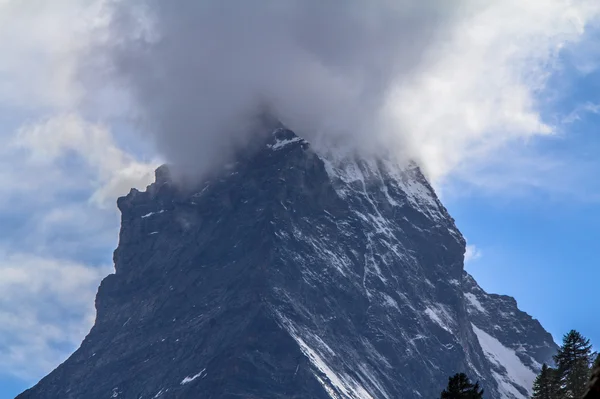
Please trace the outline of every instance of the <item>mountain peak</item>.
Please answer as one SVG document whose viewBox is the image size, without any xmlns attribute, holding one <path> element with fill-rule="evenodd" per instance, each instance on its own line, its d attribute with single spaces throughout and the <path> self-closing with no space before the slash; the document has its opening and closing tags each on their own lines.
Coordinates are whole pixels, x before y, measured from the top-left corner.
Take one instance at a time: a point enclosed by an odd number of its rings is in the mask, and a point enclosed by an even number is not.
<svg viewBox="0 0 600 399">
<path fill-rule="evenodd" d="M 156 184 L 162 185 L 162 184 L 173 181 L 172 180 L 172 174 L 171 170 L 169 166 L 165 164 L 164 164 L 160 166 L 155 170 L 155 180 Z"/>
<path fill-rule="evenodd" d="M 491 398 L 525 398 L 530 387 L 519 375 L 535 373 L 538 365 L 549 360 L 553 348 L 541 326 L 511 303 L 483 292 L 463 270 L 465 240 L 416 164 L 399 165 L 391 160 L 360 158 L 351 153 L 314 150 L 307 141 L 281 126 L 273 130 L 260 150 L 249 152 L 190 190 L 178 190 L 165 167 L 158 168 L 155 182 L 144 192 L 133 192 L 119 200 L 122 221 L 119 243 L 114 256 L 116 273 L 104 279 L 97 294 L 97 321 L 79 349 L 63 364 L 20 398 L 235 398 L 416 398 L 437 396 L 450 374 L 463 370 L 480 381 Z M 518 334 L 514 327 L 532 334 Z"/>
</svg>

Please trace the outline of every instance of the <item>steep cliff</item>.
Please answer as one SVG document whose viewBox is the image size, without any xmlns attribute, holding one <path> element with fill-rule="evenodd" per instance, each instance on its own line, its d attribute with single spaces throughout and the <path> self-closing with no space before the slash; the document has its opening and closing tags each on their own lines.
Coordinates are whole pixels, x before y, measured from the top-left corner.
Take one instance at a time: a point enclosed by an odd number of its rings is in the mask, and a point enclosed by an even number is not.
<svg viewBox="0 0 600 399">
<path fill-rule="evenodd" d="M 486 294 L 462 268 L 466 242 L 416 165 L 399 166 L 389 161 L 365 161 L 349 155 L 314 152 L 307 142 L 286 129 L 276 129 L 259 150 L 246 153 L 222 172 L 191 189 L 174 184 L 166 167 L 158 168 L 155 182 L 144 192 L 134 191 L 117 201 L 123 217 L 119 245 L 114 255 L 116 273 L 103 280 L 96 299 L 97 321 L 79 349 L 65 362 L 33 388 L 20 395 L 19 399 L 174 398 L 436 398 L 451 373 L 465 371 L 484 386 L 487 398 L 525 398 L 540 364 L 549 361 L 556 345 L 535 319 L 518 310 L 514 298 Z"/>
</svg>

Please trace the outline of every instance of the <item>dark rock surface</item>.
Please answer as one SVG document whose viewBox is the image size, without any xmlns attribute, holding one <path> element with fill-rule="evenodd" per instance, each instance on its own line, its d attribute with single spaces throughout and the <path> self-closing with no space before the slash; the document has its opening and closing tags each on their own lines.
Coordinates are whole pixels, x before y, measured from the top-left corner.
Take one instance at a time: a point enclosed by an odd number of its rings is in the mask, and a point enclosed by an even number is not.
<svg viewBox="0 0 600 399">
<path fill-rule="evenodd" d="M 338 154 L 316 154 L 306 142 L 285 129 L 277 129 L 259 151 L 249 153 L 219 175 L 185 191 L 174 184 L 166 167 L 158 168 L 155 182 L 144 193 L 134 190 L 118 201 L 122 222 L 119 245 L 114 255 L 116 273 L 105 278 L 96 295 L 97 321 L 79 349 L 69 359 L 18 399 L 183 398 L 436 398 L 450 375 L 463 370 L 483 384 L 487 398 L 526 398 L 529 380 L 542 362 L 549 362 L 556 345 L 538 322 L 519 310 L 513 298 L 487 294 L 462 270 L 466 242 L 416 165 L 401 168 L 387 161 L 369 162 Z"/>
</svg>

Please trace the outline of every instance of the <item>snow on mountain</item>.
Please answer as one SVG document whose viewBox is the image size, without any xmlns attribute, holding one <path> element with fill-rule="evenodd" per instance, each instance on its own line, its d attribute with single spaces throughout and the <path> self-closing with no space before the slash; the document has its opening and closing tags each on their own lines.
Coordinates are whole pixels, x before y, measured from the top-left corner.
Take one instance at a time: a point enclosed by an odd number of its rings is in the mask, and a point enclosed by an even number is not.
<svg viewBox="0 0 600 399">
<path fill-rule="evenodd" d="M 472 325 L 474 331 L 477 336 L 480 345 L 489 361 L 494 365 L 493 375 L 499 386 L 500 392 L 506 397 L 511 397 L 518 398 L 523 397 L 522 389 L 530 395 L 532 386 L 536 376 L 536 372 L 522 363 L 515 351 L 502 345 L 499 341 L 476 326 Z M 496 371 L 497 367 L 501 372 Z"/>
<path fill-rule="evenodd" d="M 538 321 L 518 309 L 516 301 L 512 297 L 484 293 L 471 276 L 465 273 L 464 280 L 465 297 L 467 301 L 467 309 L 470 315 L 473 331 L 477 334 L 478 341 L 490 364 L 493 376 L 498 385 L 502 398 L 526 398 L 530 397 L 534 379 L 541 369 L 543 362 L 551 364 L 551 358 L 558 348 L 549 333 L 545 331 Z"/>
<path fill-rule="evenodd" d="M 120 241 L 114 257 L 116 273 L 105 278 L 97 294 L 97 322 L 80 347 L 66 362 L 19 398 L 106 398 L 117 392 L 123 398 L 354 398 L 417 398 L 438 396 L 449 375 L 462 371 L 481 382 L 488 398 L 526 398 L 534 375 L 556 348 L 551 337 L 534 319 L 519 310 L 513 298 L 485 293 L 463 269 L 465 242 L 452 219 L 415 163 L 400 166 L 390 160 L 365 160 L 349 153 L 312 150 L 309 143 L 285 129 L 276 129 L 259 151 L 243 154 L 220 175 L 199 183 L 193 190 L 182 189 L 171 181 L 167 167 L 157 169 L 157 181 L 144 192 L 134 191 L 117 201 L 122 214 Z"/>
</svg>

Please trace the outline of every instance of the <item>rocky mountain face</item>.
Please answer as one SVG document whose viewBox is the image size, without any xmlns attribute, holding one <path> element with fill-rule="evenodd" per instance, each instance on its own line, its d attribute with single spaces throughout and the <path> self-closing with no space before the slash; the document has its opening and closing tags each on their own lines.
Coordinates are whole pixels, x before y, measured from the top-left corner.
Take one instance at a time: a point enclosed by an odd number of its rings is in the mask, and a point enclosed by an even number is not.
<svg viewBox="0 0 600 399">
<path fill-rule="evenodd" d="M 348 155 L 315 152 L 307 142 L 288 130 L 276 129 L 259 150 L 242 156 L 217 176 L 206 180 L 193 189 L 183 189 L 172 182 L 167 167 L 158 168 L 155 182 L 144 192 L 134 190 L 117 202 L 123 216 L 119 245 L 114 254 L 116 272 L 104 279 L 97 294 L 97 321 L 79 349 L 64 363 L 18 399 L 283 398 L 435 398 L 453 373 L 464 371 L 484 386 L 487 398 L 526 398 L 534 377 L 543 362 L 549 362 L 557 346 L 538 322 L 519 310 L 513 298 L 485 293 L 463 269 L 465 242 L 451 218 L 416 165 L 401 167 L 389 161 L 364 161 Z"/>
</svg>

